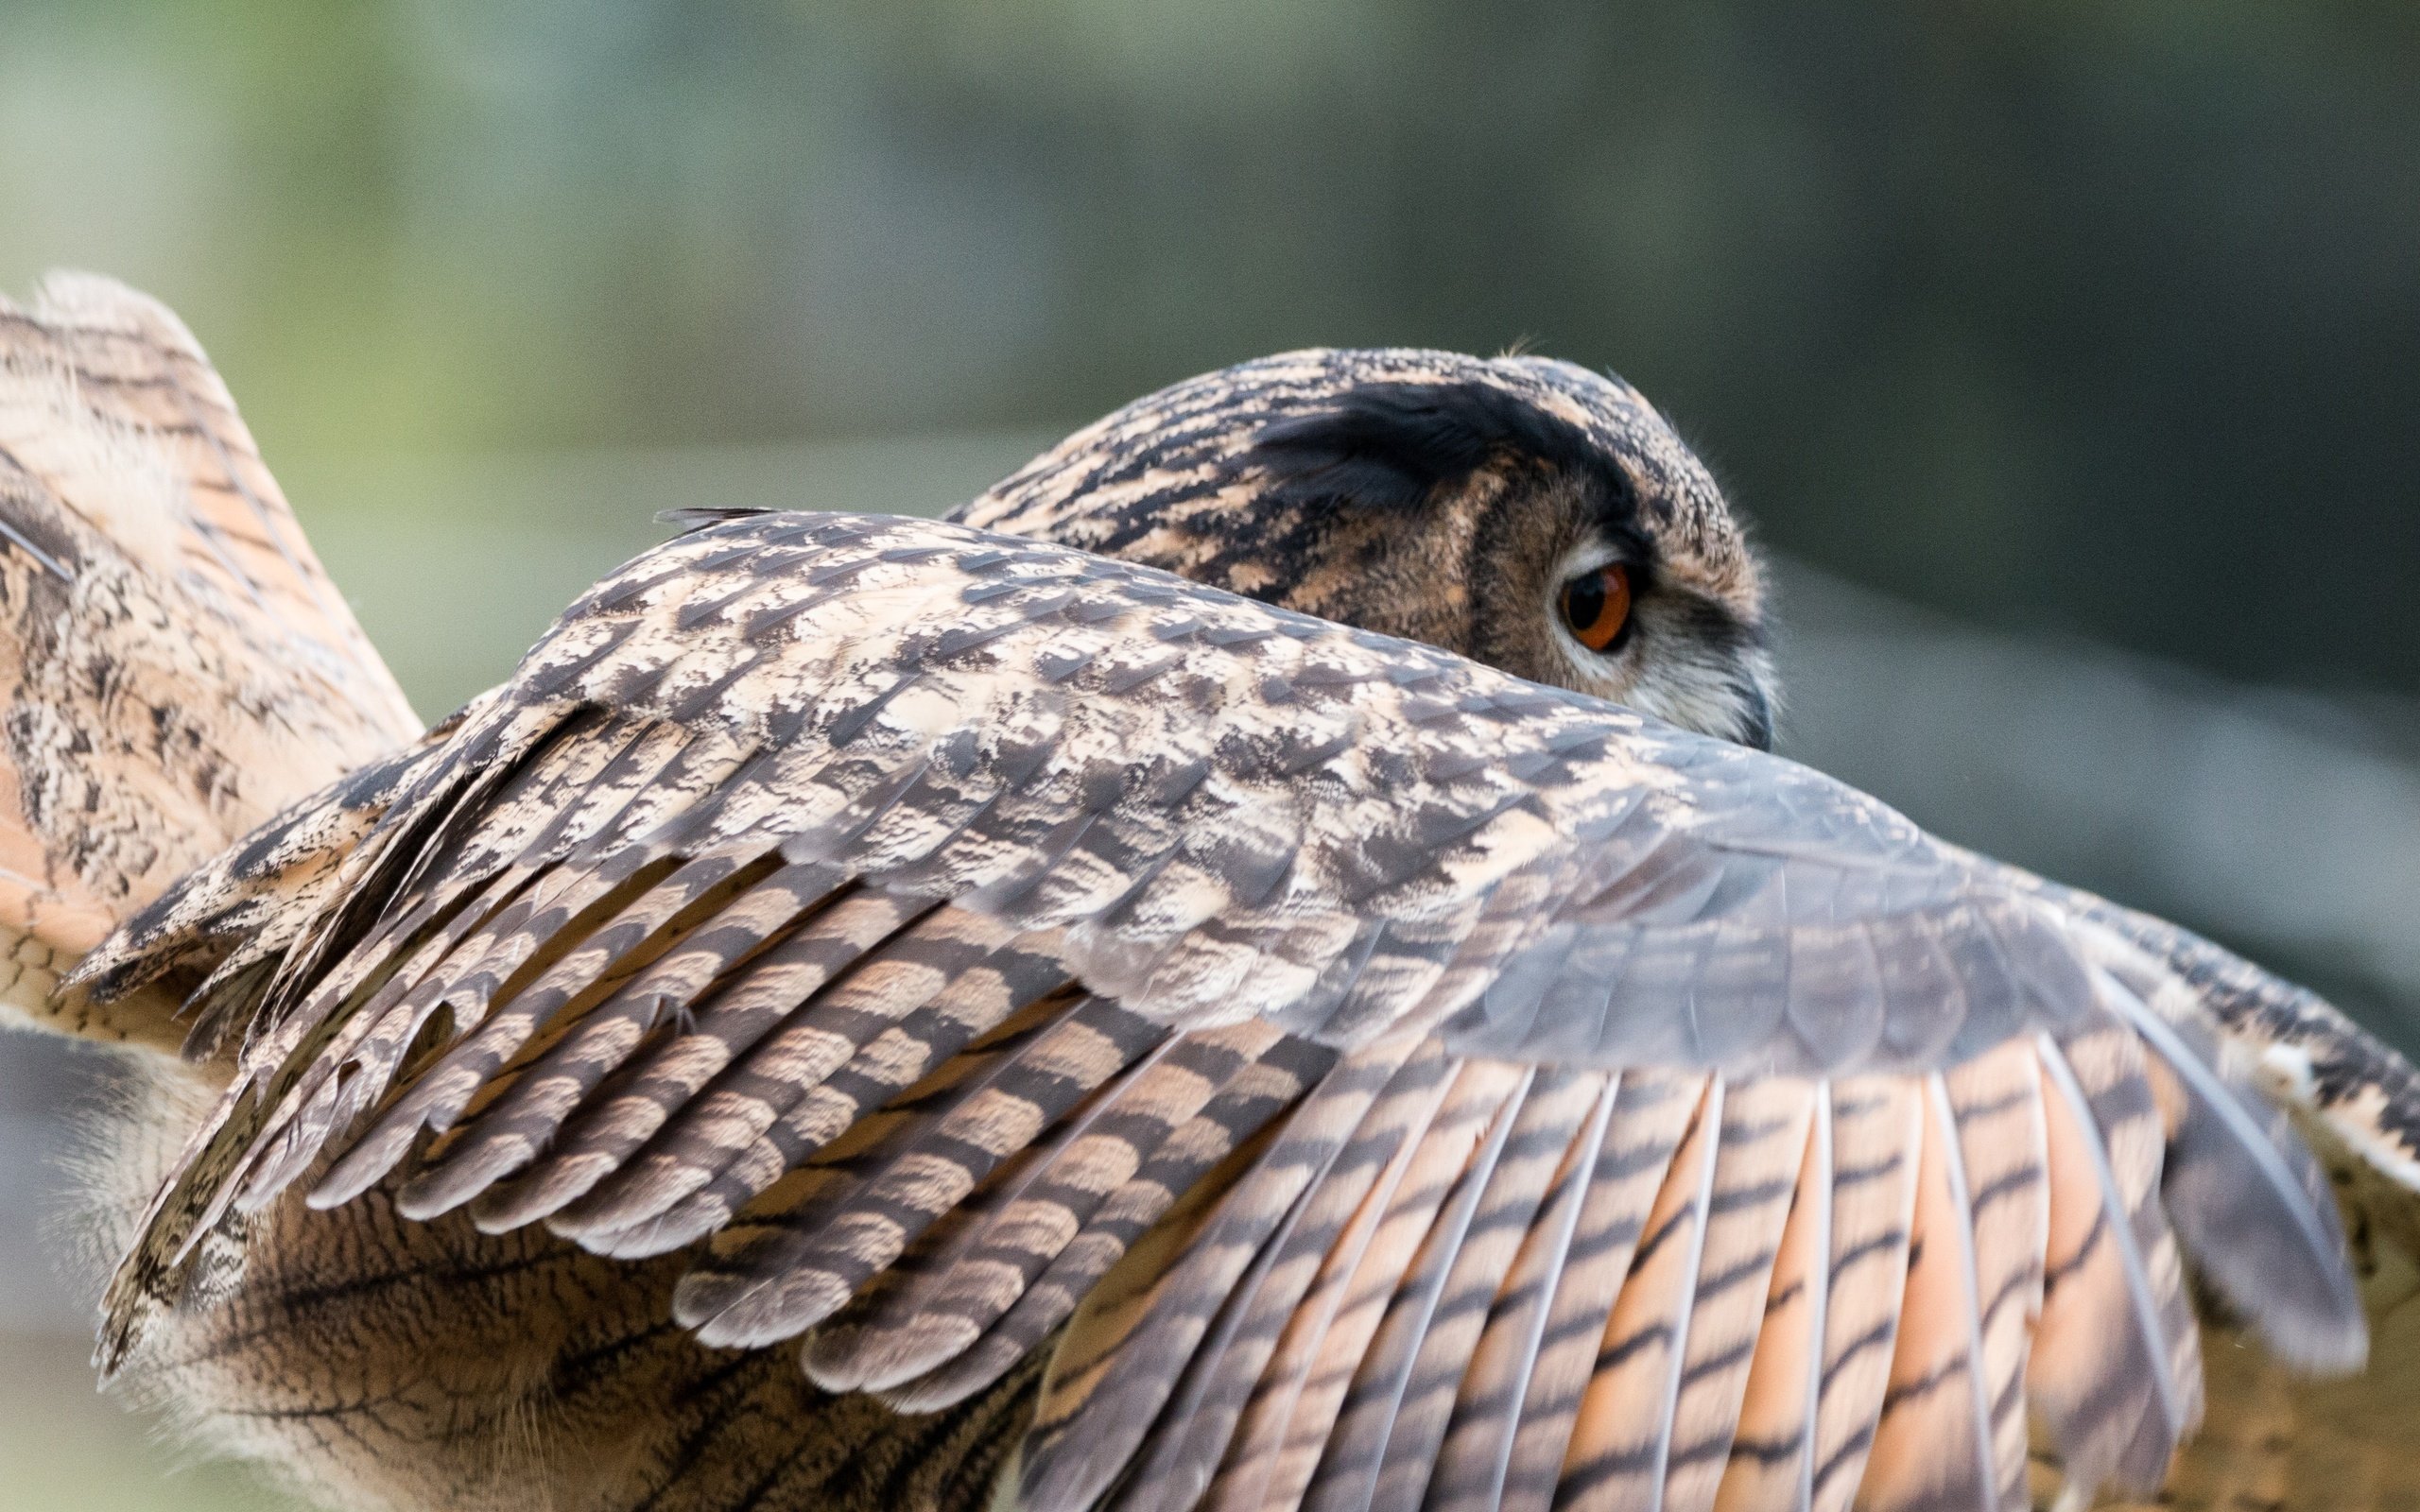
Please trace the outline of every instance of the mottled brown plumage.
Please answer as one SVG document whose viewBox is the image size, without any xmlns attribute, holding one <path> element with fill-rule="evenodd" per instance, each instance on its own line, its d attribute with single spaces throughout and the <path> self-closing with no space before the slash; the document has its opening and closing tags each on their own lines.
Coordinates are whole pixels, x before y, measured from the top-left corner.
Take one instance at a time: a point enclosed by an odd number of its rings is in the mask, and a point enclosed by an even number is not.
<svg viewBox="0 0 2420 1512">
<path fill-rule="evenodd" d="M 79 967 L 82 1011 L 152 1024 L 192 1001 L 203 1067 L 169 1072 L 124 1135 L 121 1201 L 161 1179 L 111 1289 L 104 1360 L 209 1435 L 344 1504 L 971 1508 L 1023 1435 L 1010 1491 L 1034 1508 L 2015 1507 L 2074 1481 L 2230 1496 L 2286 1473 L 2248 1425 L 2295 1407 L 2262 1367 L 2222 1366 L 2211 1448 L 2169 1458 L 2201 1412 L 2192 1287 L 2285 1360 L 2343 1366 L 2362 1345 L 2325 1186 L 2266 1098 L 2281 1097 L 2339 1171 L 2382 1342 L 2399 1339 L 2411 1249 L 2411 1074 L 2320 1003 L 2173 929 L 1938 843 L 1870 799 L 1755 751 L 1771 718 L 1755 564 L 1706 474 L 1634 392 L 1559 363 L 1319 352 L 1253 363 L 1153 395 L 1032 463 L 949 524 L 834 515 L 708 519 L 585 594 L 502 687 L 417 740 L 350 620 L 294 610 L 245 654 L 333 707 L 282 772 L 325 785 L 95 940 L 28 902 L 7 921 Z M 30 353 L 145 335 L 150 367 L 207 377 L 187 337 L 133 296 L 85 284 L 80 307 L 9 318 Z M 0 500 L 24 536 L 5 570 L 54 572 L 34 531 L 114 533 L 84 480 Z M 225 685 L 166 637 L 107 639 L 77 610 L 44 621 L 125 678 Z M 1598 653 L 1556 618 L 1558 583 L 1612 561 L 1632 575 L 1634 622 Z M 115 920 L 164 881 L 65 865 L 75 848 L 21 808 L 8 833 Z M 12 747 L 19 784 L 156 782 L 135 741 L 94 751 Z M 147 557 L 130 574 L 166 623 L 217 613 L 218 569 Z M 260 815 L 145 810 L 200 857 Z M 199 719 L 230 749 L 291 713 L 232 695 Z M 86 404 L 46 369 L 7 414 L 17 430 Z M 296 535 L 252 614 L 324 587 Z M 2392 1505 L 2402 1475 L 2382 1443 L 2351 1460 L 2371 1484 L 2327 1505 Z M 171 524 L 205 538 L 216 517 L 169 488 Z"/>
<path fill-rule="evenodd" d="M 6 782 L 0 783 L 0 952 L 9 962 L 0 1010 L 106 1041 L 175 1046 L 174 1001 L 151 995 L 103 1005 L 52 991 L 63 964 L 98 941 L 137 904 L 292 800 L 419 734 L 417 720 L 317 561 L 217 376 L 174 315 L 103 280 L 60 276 L 30 312 L 0 301 L 0 662 Z"/>
<path fill-rule="evenodd" d="M 1626 384 L 1546 358 L 1480 359 L 1435 351 L 1318 351 L 1277 355 L 1178 384 L 1081 430 L 956 514 L 968 524 L 1116 556 L 1327 619 L 1453 650 L 1536 681 L 1582 689 L 1685 726 L 1763 744 L 1770 737 L 1772 670 L 1765 652 L 1763 573 L 1710 474 L 1651 406 Z M 1586 654 L 1548 612 L 1557 588 L 1577 567 L 1610 558 L 1649 571 L 1632 642 L 1609 658 Z"/>
</svg>

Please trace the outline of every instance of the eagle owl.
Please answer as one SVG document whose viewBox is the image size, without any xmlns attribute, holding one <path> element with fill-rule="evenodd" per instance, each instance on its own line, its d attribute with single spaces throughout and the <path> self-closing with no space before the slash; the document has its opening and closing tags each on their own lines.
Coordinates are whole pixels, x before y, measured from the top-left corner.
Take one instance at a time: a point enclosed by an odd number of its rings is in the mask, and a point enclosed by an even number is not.
<svg viewBox="0 0 2420 1512">
<path fill-rule="evenodd" d="M 2419 1096 L 2410 1069 L 2314 998 L 2173 927 L 1942 843 L 1872 799 L 1765 752 L 1773 704 L 1758 563 L 1708 474 L 1634 390 L 1558 362 L 1396 351 L 1290 352 L 1178 385 L 1080 432 L 946 521 L 706 510 L 574 603 L 504 684 L 424 730 L 316 561 L 213 371 L 168 312 L 105 281 L 63 278 L 0 322 L 0 674 L 7 677 L 0 895 L 15 1018 L 122 1046 L 142 1089 L 115 1117 L 92 1226 L 113 1247 L 99 1364 L 188 1432 L 339 1506 L 959 1509 L 2011 1508 L 2163 1491 L 2177 1504 L 2410 1505 L 2420 1481 L 2377 1404 L 2409 1380 Z"/>
</svg>

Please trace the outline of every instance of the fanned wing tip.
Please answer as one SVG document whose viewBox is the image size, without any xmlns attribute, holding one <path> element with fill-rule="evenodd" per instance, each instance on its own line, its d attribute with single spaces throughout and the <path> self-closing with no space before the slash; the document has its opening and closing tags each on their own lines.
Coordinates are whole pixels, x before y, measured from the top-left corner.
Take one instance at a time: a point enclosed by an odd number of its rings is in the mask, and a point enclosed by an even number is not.
<svg viewBox="0 0 2420 1512">
<path fill-rule="evenodd" d="M 2043 1309 L 2026 1378 L 2029 1390 L 2061 1453 L 2071 1492 L 2086 1496 L 2106 1482 L 2147 1495 L 2157 1490 L 2178 1444 L 2199 1421 L 2201 1411 L 2199 1335 L 2187 1298 L 2181 1260 L 2157 1198 L 2165 1138 L 2140 1040 L 2107 1020 L 2062 1041 L 2044 1035 L 2037 1053 L 2043 1078 L 2046 1160 L 2051 1177 Z"/>
<path fill-rule="evenodd" d="M 230 1016 L 215 1013 L 189 1042 L 172 991 L 139 991 L 174 969 L 206 973 L 226 959 L 232 937 L 155 939 L 150 961 L 132 964 L 111 939 L 145 904 L 293 802 L 410 740 L 421 726 L 318 561 L 220 380 L 184 323 L 159 301 L 102 276 L 53 271 L 25 307 L 0 296 L 0 707 L 13 734 L 0 760 L 0 946 L 19 969 L 0 990 L 0 1015 L 74 1036 L 161 1052 L 216 1049 Z M 255 904 L 241 934 L 275 934 L 284 923 L 257 896 L 211 902 Z"/>
<path fill-rule="evenodd" d="M 2163 1180 L 2165 1207 L 2195 1265 L 2282 1360 L 2306 1371 L 2340 1374 L 2360 1370 L 2369 1352 L 2367 1319 L 2348 1258 L 2334 1194 L 2320 1165 L 2291 1130 L 2287 1116 L 2255 1090 L 2227 1074 L 2207 1037 L 2166 1019 L 2118 978 L 2102 971 L 2097 977 L 2101 998 L 2143 1040 L 2183 1087 L 2184 1115 L 2169 1134 Z"/>
</svg>

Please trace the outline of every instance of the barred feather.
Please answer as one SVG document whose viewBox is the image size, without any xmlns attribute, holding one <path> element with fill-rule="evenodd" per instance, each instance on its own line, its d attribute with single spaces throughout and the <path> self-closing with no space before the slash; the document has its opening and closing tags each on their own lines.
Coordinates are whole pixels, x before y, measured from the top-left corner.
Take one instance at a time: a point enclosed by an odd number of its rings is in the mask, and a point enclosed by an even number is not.
<svg viewBox="0 0 2420 1512">
<path fill-rule="evenodd" d="M 1039 1277 L 1089 1231 L 1101 1209 L 1153 1164 L 1164 1149 L 1275 1047 L 1281 1036 L 1265 1024 L 1250 1023 L 1176 1037 L 1120 1091 L 1036 1147 L 1039 1158 L 1010 1180 L 959 1205 L 963 1221 L 942 1245 L 886 1272 L 888 1283 L 865 1294 L 847 1314 L 820 1329 L 808 1349 L 807 1369 L 827 1390 L 894 1388 L 952 1362 L 1021 1301 Z M 1219 1145 L 1232 1149 L 1237 1131 L 1230 1126 Z"/>
<path fill-rule="evenodd" d="M 1818 1084 L 1809 1100 L 1808 1133 L 1784 1230 L 1777 1249 L 1730 1449 L 1714 1503 L 1717 1512 L 1747 1512 L 1764 1507 L 1803 1512 L 1812 1503 L 1815 1417 L 1822 1394 L 1823 1346 L 1829 1304 L 1829 1274 L 1835 1203 L 1832 1088 Z"/>
<path fill-rule="evenodd" d="M 1494 1299 L 1456 1396 L 1447 1431 L 1429 1481 L 1426 1501 L 1444 1512 L 1474 1512 L 1502 1504 L 1521 1429 L 1527 1419 L 1550 1336 L 1557 1301 L 1566 1297 L 1564 1279 L 1584 1271 L 1589 1258 L 1580 1243 L 1581 1223 L 1595 1194 L 1593 1181 L 1624 1078 L 1611 1074 L 1578 1082 L 1590 1103 L 1564 1149 L 1498 1295 Z"/>
<path fill-rule="evenodd" d="M 1172 1398 L 1189 1365 L 1207 1349 L 1223 1349 L 1230 1328 L 1219 1323 L 1232 1297 L 1248 1297 L 1285 1236 L 1291 1236 L 1301 1203 L 1322 1189 L 1350 1144 L 1358 1144 L 1364 1171 L 1373 1154 L 1393 1152 L 1382 1135 L 1359 1136 L 1361 1122 L 1401 1071 L 1414 1071 L 1399 1098 L 1425 1094 L 1443 1078 L 1443 1062 L 1434 1044 L 1401 1036 L 1347 1057 L 1324 1078 L 1259 1160 L 1184 1246 L 1183 1254 L 1148 1283 L 1147 1299 L 1132 1309 L 1116 1306 L 1121 1289 L 1110 1283 L 1076 1317 L 1052 1365 L 1021 1467 L 1022 1499 L 1043 1506 L 1091 1506 L 1118 1476 Z M 1137 1279 L 1153 1274 L 1137 1264 Z"/>
<path fill-rule="evenodd" d="M 1356 1221 L 1358 1231 L 1339 1242 L 1263 1372 L 1201 1504 L 1206 1508 L 1235 1512 L 1309 1500 L 1322 1505 L 1332 1493 L 1331 1465 L 1340 1447 L 1349 1453 L 1366 1375 L 1409 1369 L 1418 1337 L 1472 1220 L 1479 1193 L 1525 1104 L 1531 1078 L 1522 1068 L 1483 1061 L 1462 1066 L 1382 1204 L 1374 1191 Z"/>
<path fill-rule="evenodd" d="M 2048 1162 L 2053 1173 L 2044 1304 L 2027 1385 L 2074 1483 L 2088 1488 L 2109 1481 L 2133 1491 L 2157 1487 L 2176 1443 L 2200 1418 L 2198 1337 L 2187 1306 L 2178 1257 L 2156 1201 L 2164 1139 L 2140 1045 L 2115 1023 L 2103 1022 L 2062 1043 L 2046 1040 L 2041 1046 Z"/>
<path fill-rule="evenodd" d="M 1033 1512 L 1304 1503 L 1318 1512 L 1634 1501 L 1671 1507 L 2014 1505 L 2030 1391 L 2081 1481 L 2154 1476 L 2188 1423 L 2195 1339 L 2176 1245 L 2158 1208 L 2161 1143 L 2182 1138 L 2208 1211 L 2256 1211 L 2295 1237 L 2260 1273 L 2331 1256 L 2308 1168 L 2149 997 L 2178 990 L 2123 920 L 1946 846 L 1814 775 L 1580 697 L 1091 558 L 924 523 L 769 516 L 709 524 L 601 585 L 443 741 L 377 775 L 370 831 L 297 819 L 270 842 L 285 867 L 337 835 L 338 891 L 270 969 L 226 1109 L 179 1179 L 130 1283 L 157 1295 L 233 1195 L 254 1209 L 322 1162 L 312 1201 L 336 1205 L 392 1176 L 406 1216 L 469 1210 L 491 1231 L 539 1223 L 601 1254 L 636 1260 L 704 1242 L 674 1309 L 710 1345 L 760 1345 L 821 1327 L 805 1358 L 819 1382 L 943 1408 L 989 1387 L 1066 1326 L 1020 1474 Z M 259 906 L 233 865 L 210 871 L 95 958 L 95 982 L 125 981 Z M 2321 1284 L 2275 1309 L 2286 1333 L 2353 1338 L 2351 1291 Z M 2145 1362 L 2088 1332 L 2130 1318 Z M 213 990 L 232 1013 L 244 963 Z"/>
<path fill-rule="evenodd" d="M 1674 1512 L 1703 1512 L 1713 1502 L 1731 1452 L 1743 1396 L 1766 1315 L 1772 1277 L 1803 1169 L 1817 1085 L 1777 1078 L 1736 1084 L 1725 1101 L 1717 1165 L 1679 1376 L 1673 1394 L 1670 1438 L 1660 1502 Z"/>
<path fill-rule="evenodd" d="M 1695 1119 L 1671 1160 L 1598 1347 L 1592 1374 L 1579 1405 L 1554 1501 L 1556 1506 L 1652 1503 L 1660 1495 L 1668 1469 L 1674 1412 L 1718 1160 L 1728 1085 L 1719 1076 L 1708 1083 Z"/>
<path fill-rule="evenodd" d="M 994 1381 L 1028 1352 L 1040 1347 L 1115 1267 L 1178 1212 L 1186 1200 L 1202 1201 L 1225 1190 L 1214 1175 L 1316 1085 L 1335 1061 L 1331 1052 L 1297 1040 L 1282 1039 L 1239 1073 L 1234 1082 L 1173 1134 L 1153 1160 L 1105 1201 L 1095 1216 L 1008 1312 L 959 1356 L 889 1395 L 908 1411 L 953 1404 Z"/>
<path fill-rule="evenodd" d="M 1602 1078 L 1566 1071 L 1539 1071 L 1515 1119 L 1503 1126 L 1481 1160 L 1473 1161 L 1455 1198 L 1460 1222 L 1433 1229 L 1429 1242 L 1443 1253 L 1433 1294 L 1423 1306 L 1400 1292 L 1388 1318 L 1388 1329 L 1401 1328 L 1402 1342 L 1372 1352 L 1355 1377 L 1346 1414 L 1321 1465 L 1317 1506 L 1359 1512 L 1421 1506 L 1435 1493 L 1434 1474 L 1475 1350 L 1552 1177 L 1569 1147 L 1574 1128 L 1600 1100 Z M 1361 1458 L 1357 1437 L 1368 1447 Z"/>
</svg>

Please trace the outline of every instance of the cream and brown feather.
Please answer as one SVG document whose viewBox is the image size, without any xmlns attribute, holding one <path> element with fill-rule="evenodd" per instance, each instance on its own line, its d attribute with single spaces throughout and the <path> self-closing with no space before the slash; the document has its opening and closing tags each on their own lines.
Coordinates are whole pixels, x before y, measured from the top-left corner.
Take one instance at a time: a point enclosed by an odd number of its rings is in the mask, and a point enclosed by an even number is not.
<svg viewBox="0 0 2420 1512">
<path fill-rule="evenodd" d="M 323 1494 L 407 1504 L 509 1504 L 535 1482 L 560 1505 L 967 1505 L 1032 1413 L 1011 1491 L 1031 1506 L 2024 1506 L 2029 1412 L 2048 1430 L 2033 1476 L 2153 1488 L 2200 1410 L 2192 1274 L 2285 1360 L 2340 1366 L 2359 1358 L 2362 1327 L 2319 1171 L 2264 1102 L 2262 1079 L 2329 1127 L 2363 1180 L 2355 1259 L 2398 1202 L 2410 1074 L 2324 1007 L 2188 936 L 1935 842 L 1868 799 L 1716 735 L 1760 742 L 1771 719 L 1754 563 L 1704 472 L 1629 389 L 1558 364 L 1384 352 L 1291 354 L 1181 386 L 1076 437 L 975 505 L 969 519 L 1174 567 L 1264 603 L 1061 546 L 930 522 L 786 514 L 705 524 L 584 595 L 495 695 L 301 804 L 175 886 L 87 957 L 79 980 L 96 1002 L 187 993 L 222 1027 L 234 1083 L 184 1146 L 112 1290 L 108 1355 L 172 1381 L 251 1353 L 314 1377 L 298 1408 L 258 1368 L 242 1377 L 266 1452 L 309 1461 Z M 1637 572 L 1637 633 L 1599 657 L 1555 628 L 1556 575 L 1612 558 Z"/>
<path fill-rule="evenodd" d="M 627 1258 L 703 1243 L 673 1305 L 709 1345 L 763 1346 L 936 1284 L 1014 1290 L 1050 1253 L 1004 1271 L 956 1234 L 1112 1128 L 1134 1128 L 1108 1176 L 1137 1168 L 1252 1056 L 1291 1040 L 1340 1057 L 1167 1273 L 1084 1391 L 1057 1393 L 1022 1469 L 1031 1504 L 1417 1505 L 1500 1284 L 1609 1073 L 1697 1068 L 1696 1113 L 1652 1194 L 1564 1447 L 1559 1499 L 1710 1506 L 1725 1473 L 1788 1216 L 1837 1177 L 1806 1160 L 1815 1101 L 1832 1078 L 1892 1073 L 1920 1087 L 1917 1172 L 1897 1342 L 1857 1488 L 1866 1505 L 2022 1505 L 2030 1324 L 2062 1202 L 2096 1212 L 2114 1326 L 2039 1362 L 2089 1405 L 2054 1422 L 2070 1469 L 2151 1488 L 2193 1418 L 2198 1368 L 2180 1253 L 2156 1194 L 2165 1129 L 2218 1128 L 2195 1152 L 2212 1198 L 2283 1227 L 2291 1255 L 2232 1289 L 2278 1349 L 2325 1365 L 2358 1360 L 2361 1328 L 2315 1176 L 2102 960 L 2157 980 L 2163 968 L 2020 875 L 1936 843 L 1874 802 L 1785 762 L 1412 644 L 1343 628 L 1115 560 L 943 524 L 780 514 L 714 524 L 641 558 L 577 604 L 504 688 L 450 733 L 330 798 L 381 814 L 253 1007 L 234 1088 L 158 1204 L 112 1299 L 127 1331 L 227 1214 L 262 1211 L 333 1143 L 311 1200 L 339 1205 L 404 1167 L 398 1211 L 510 1228 L 547 1220 L 575 1242 Z M 86 961 L 102 996 L 248 938 L 252 876 L 301 868 L 291 838 L 325 829 L 305 811 L 194 876 Z M 891 901 L 893 932 L 757 1040 L 719 1035 L 717 993 L 864 895 Z M 921 1347 L 860 1365 L 845 1324 L 808 1356 L 825 1386 L 916 1383 L 981 1335 L 897 1315 Z"/>
<path fill-rule="evenodd" d="M 64 967 L 163 887 L 291 802 L 420 735 L 421 726 L 316 558 L 221 383 L 182 324 L 164 307 L 103 280 L 62 274 L 46 283 L 28 309 L 0 299 L 0 951 L 7 958 L 0 1015 L 39 1020 L 89 1038 L 176 1049 L 175 998 L 156 992 L 103 1005 L 52 991 Z"/>
</svg>

